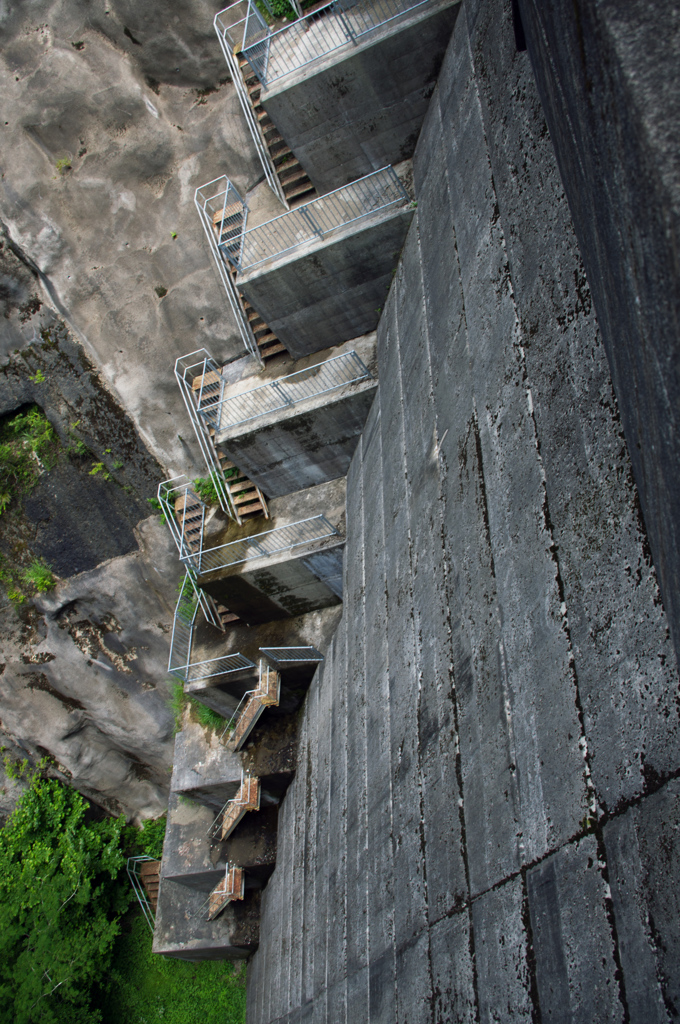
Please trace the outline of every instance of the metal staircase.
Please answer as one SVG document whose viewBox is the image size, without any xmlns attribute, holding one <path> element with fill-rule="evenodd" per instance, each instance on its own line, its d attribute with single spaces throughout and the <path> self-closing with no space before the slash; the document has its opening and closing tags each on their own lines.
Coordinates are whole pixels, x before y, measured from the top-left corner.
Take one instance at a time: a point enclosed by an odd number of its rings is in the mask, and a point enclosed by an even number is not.
<svg viewBox="0 0 680 1024">
<path fill-rule="evenodd" d="M 227 177 L 223 176 L 196 189 L 195 202 L 232 310 L 235 316 L 247 351 L 262 364 L 270 357 L 286 351 L 285 347 L 236 286 L 237 265 L 240 261 L 240 252 L 245 231 L 248 211 L 247 206 Z"/>
<path fill-rule="evenodd" d="M 260 781 L 258 777 L 243 772 L 240 786 L 235 796 L 222 807 L 209 831 L 210 835 L 215 838 L 219 835 L 219 840 L 224 841 L 231 834 L 247 812 L 260 810 Z"/>
<path fill-rule="evenodd" d="M 240 52 L 236 57 L 247 94 L 255 116 L 256 123 L 268 151 L 272 166 L 280 184 L 286 204 L 289 209 L 298 203 L 306 201 L 316 196 L 316 190 L 302 166 L 278 131 L 261 103 L 261 83 L 245 57 Z"/>
<path fill-rule="evenodd" d="M 245 693 L 233 716 L 226 725 L 223 735 L 231 730 L 226 741 L 227 748 L 235 752 L 241 749 L 255 726 L 265 708 L 269 706 L 277 706 L 280 699 L 281 678 L 279 673 L 272 669 L 261 660 L 259 668 L 259 682 L 257 688 Z"/>
<path fill-rule="evenodd" d="M 269 515 L 266 499 L 262 491 L 231 462 L 225 452 L 215 445 L 215 431 L 199 413 L 200 409 L 209 408 L 220 399 L 223 382 L 219 366 L 207 350 L 201 349 L 178 359 L 175 365 L 175 374 L 196 436 L 202 451 L 222 509 L 240 525 L 246 519 L 261 515 L 268 519 Z M 199 360 L 191 361 L 196 356 L 202 356 Z"/>
</svg>

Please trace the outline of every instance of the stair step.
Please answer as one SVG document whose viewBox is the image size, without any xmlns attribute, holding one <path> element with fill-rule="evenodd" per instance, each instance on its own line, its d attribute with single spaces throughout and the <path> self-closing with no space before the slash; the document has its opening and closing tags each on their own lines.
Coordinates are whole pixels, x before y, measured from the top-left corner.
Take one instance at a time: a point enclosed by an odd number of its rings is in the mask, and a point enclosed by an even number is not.
<svg viewBox="0 0 680 1024">
<path fill-rule="evenodd" d="M 230 612 L 227 614 L 221 614 L 220 617 L 221 622 L 225 625 L 231 622 L 235 622 L 240 620 L 240 616 L 235 613 Z"/>
<path fill-rule="evenodd" d="M 274 342 L 278 341 L 277 336 L 272 332 L 267 329 L 268 333 L 259 337 L 258 337 L 256 333 L 256 338 L 258 347 L 269 344 L 270 342 Z"/>
<path fill-rule="evenodd" d="M 306 173 L 299 163 L 296 161 L 285 165 L 278 172 L 279 179 L 284 186 L 298 180 L 305 178 L 308 182 L 309 179 Z"/>
<path fill-rule="evenodd" d="M 252 513 L 258 513 L 263 511 L 263 507 L 260 501 L 251 505 L 245 506 L 239 509 L 239 513 L 241 517 L 243 517 Z"/>
<path fill-rule="evenodd" d="M 308 180 L 305 182 L 298 185 L 290 190 L 284 186 L 284 193 L 287 199 L 289 199 L 307 192 L 314 192 L 315 190 L 311 182 Z"/>
<path fill-rule="evenodd" d="M 270 347 L 266 348 L 261 351 L 261 355 L 266 359 L 274 355 L 278 354 L 282 352 L 287 352 L 286 348 L 283 344 L 279 342 L 279 343 Z"/>
</svg>

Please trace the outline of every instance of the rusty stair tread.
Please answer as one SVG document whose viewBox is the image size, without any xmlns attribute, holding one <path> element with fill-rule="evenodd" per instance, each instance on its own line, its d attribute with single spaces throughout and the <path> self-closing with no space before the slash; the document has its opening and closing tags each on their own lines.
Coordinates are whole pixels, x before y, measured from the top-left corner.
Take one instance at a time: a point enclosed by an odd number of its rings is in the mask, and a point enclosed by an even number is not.
<svg viewBox="0 0 680 1024">
<path fill-rule="evenodd" d="M 263 350 L 261 354 L 265 358 L 278 354 L 282 352 L 287 352 L 286 348 L 283 344 L 279 342 L 279 343 Z"/>
<path fill-rule="evenodd" d="M 239 513 L 242 517 L 251 513 L 264 511 L 262 504 L 258 501 L 259 502 L 252 504 L 254 505 L 245 506 L 239 509 Z"/>
</svg>

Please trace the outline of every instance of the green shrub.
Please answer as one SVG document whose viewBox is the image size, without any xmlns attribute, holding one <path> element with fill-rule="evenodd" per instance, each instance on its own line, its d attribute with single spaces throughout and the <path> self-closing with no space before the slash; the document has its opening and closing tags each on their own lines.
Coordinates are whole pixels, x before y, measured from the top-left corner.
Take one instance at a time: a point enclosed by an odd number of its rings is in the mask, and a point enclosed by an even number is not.
<svg viewBox="0 0 680 1024">
<path fill-rule="evenodd" d="M 120 918 L 132 899 L 130 888 L 119 876 L 126 860 L 119 845 L 124 825 L 123 819 L 87 823 L 88 804 L 77 792 L 34 771 L 29 789 L 21 796 L 14 811 L 0 832 L 0 984 L 4 1019 L 19 1024 L 72 1024 L 94 1024 L 102 1018 L 91 1007 L 91 989 L 109 967 Z"/>
<path fill-rule="evenodd" d="M 7 510 L 14 498 L 31 490 L 37 480 L 42 468 L 50 470 L 58 458 L 59 444 L 57 436 L 49 420 L 38 406 L 31 406 L 24 412 L 15 414 L 0 421 L 0 513 Z"/>
<path fill-rule="evenodd" d="M 196 478 L 193 483 L 197 496 L 207 505 L 219 504 L 219 500 L 213 479 L 212 478 Z"/>
</svg>

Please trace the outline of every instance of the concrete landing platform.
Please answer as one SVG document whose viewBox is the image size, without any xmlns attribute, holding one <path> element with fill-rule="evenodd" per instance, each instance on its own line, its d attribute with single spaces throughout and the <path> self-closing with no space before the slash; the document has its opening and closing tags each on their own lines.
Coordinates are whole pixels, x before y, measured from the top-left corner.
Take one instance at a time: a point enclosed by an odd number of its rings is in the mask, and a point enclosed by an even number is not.
<svg viewBox="0 0 680 1024">
<path fill-rule="evenodd" d="M 266 365 L 262 373 L 226 384 L 219 412 L 214 413 L 211 424 L 217 428 L 215 441 L 229 457 L 270 499 L 345 476 L 375 395 L 378 381 L 375 332 L 299 359 L 286 358 Z M 361 363 L 371 376 L 361 379 Z"/>
<path fill-rule="evenodd" d="M 215 519 L 205 539 L 199 585 L 216 599 L 251 625 L 294 616 L 340 603 L 342 593 L 342 571 L 345 533 L 345 478 L 302 490 L 273 500 L 269 506 L 270 520 L 259 518 L 247 521 L 241 526 Z M 273 549 L 280 543 L 283 549 L 259 556 L 256 545 L 246 551 L 247 560 L 223 564 L 244 554 L 244 546 L 225 548 L 228 544 L 259 537 Z M 281 533 L 264 537 L 267 532 L 291 528 Z M 324 515 L 325 521 L 316 518 Z"/>
<path fill-rule="evenodd" d="M 296 359 L 331 347 L 375 330 L 414 212 L 409 206 L 388 208 L 334 230 L 330 237 L 308 241 L 291 251 L 271 258 L 239 274 L 236 279 L 237 287 Z"/>
<path fill-rule="evenodd" d="M 206 921 L 204 915 L 196 916 L 205 898 L 204 892 L 192 891 L 169 879 L 162 879 L 160 888 L 152 952 L 190 961 L 230 959 L 234 960 L 247 958 L 257 947 L 259 942 L 259 891 L 253 892 L 246 901 L 230 903 L 218 918 L 211 922 Z"/>
<path fill-rule="evenodd" d="M 412 156 L 460 5 L 450 0 L 432 0 L 357 39 L 341 46 L 261 90 L 262 105 L 312 181 L 320 195 L 390 163 L 396 163 Z M 305 38 L 315 31 L 319 36 L 319 48 L 323 47 L 324 18 L 304 30 Z M 302 30 L 293 25 L 285 34 L 287 38 Z M 276 62 L 275 44 L 269 60 Z"/>
</svg>

